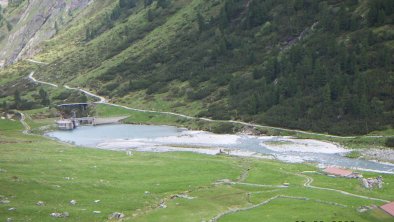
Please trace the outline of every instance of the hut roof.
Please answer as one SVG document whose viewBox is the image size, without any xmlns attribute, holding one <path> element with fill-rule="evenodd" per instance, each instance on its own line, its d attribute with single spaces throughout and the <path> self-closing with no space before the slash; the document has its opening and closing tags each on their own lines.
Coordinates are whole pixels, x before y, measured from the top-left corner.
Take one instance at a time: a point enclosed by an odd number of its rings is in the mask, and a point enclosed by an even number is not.
<svg viewBox="0 0 394 222">
<path fill-rule="evenodd" d="M 393 202 L 386 204 L 380 207 L 382 209 L 389 214 L 393 216 L 394 216 L 394 202 Z"/>
<path fill-rule="evenodd" d="M 351 175 L 353 172 L 349 170 L 333 167 L 328 167 L 324 169 L 324 171 L 325 173 L 334 175 L 343 176 L 345 177 Z"/>
</svg>

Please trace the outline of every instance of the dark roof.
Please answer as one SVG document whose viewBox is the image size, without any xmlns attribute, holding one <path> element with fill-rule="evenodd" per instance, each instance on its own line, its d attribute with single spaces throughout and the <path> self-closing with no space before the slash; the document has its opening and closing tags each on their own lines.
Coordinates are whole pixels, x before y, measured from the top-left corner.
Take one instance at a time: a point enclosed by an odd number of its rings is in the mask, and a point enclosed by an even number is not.
<svg viewBox="0 0 394 222">
<path fill-rule="evenodd" d="M 57 105 L 58 107 L 71 106 L 86 106 L 90 104 L 88 103 L 71 103 L 67 104 L 63 104 Z"/>
</svg>

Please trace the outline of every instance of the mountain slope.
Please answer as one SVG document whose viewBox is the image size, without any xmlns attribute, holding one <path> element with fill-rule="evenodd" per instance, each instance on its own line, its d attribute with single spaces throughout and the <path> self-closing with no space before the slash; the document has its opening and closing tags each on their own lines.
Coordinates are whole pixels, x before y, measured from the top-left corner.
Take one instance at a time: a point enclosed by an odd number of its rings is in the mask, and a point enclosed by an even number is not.
<svg viewBox="0 0 394 222">
<path fill-rule="evenodd" d="M 393 21 L 394 2 L 389 0 L 367 1 L 336 1 L 332 0 L 322 1 L 300 0 L 285 1 L 227 0 L 206 1 L 200 0 L 179 0 L 139 1 L 123 0 L 103 6 L 101 11 L 88 14 L 60 32 L 55 38 L 47 42 L 38 57 L 51 63 L 40 69 L 40 78 L 60 83 L 68 83 L 89 88 L 122 103 L 164 110 L 183 112 L 218 119 L 237 119 L 279 126 L 340 134 L 361 134 L 394 125 L 394 77 L 393 68 L 394 42 Z"/>
<path fill-rule="evenodd" d="M 11 11 L 4 16 L 9 17 L 8 26 L 8 32 L 6 36 L 3 36 L 0 53 L 0 58 L 1 64 L 8 65 L 22 59 L 36 54 L 40 44 L 44 41 L 51 38 L 59 31 L 60 27 L 66 25 L 75 15 L 79 11 L 84 9 L 92 0 L 79 0 L 65 1 L 32 0 L 30 1 L 18 1 L 18 3 L 11 4 L 9 8 L 6 8 Z"/>
</svg>

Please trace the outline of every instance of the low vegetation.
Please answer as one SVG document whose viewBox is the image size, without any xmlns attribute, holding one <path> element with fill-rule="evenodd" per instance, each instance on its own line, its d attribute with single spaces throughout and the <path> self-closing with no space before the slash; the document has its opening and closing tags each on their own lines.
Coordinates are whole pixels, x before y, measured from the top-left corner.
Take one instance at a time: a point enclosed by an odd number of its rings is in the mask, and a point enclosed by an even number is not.
<svg viewBox="0 0 394 222">
<path fill-rule="evenodd" d="M 6 204 L 0 204 L 0 221 L 11 217 L 13 220 L 54 221 L 50 214 L 54 212 L 69 212 L 68 221 L 104 221 L 115 211 L 125 213 L 125 221 L 207 221 L 229 210 L 253 206 L 276 196 L 281 196 L 266 205 L 226 215 L 218 221 L 252 221 L 257 218 L 266 218 L 271 221 L 318 219 L 326 220 L 391 221 L 391 217 L 378 209 L 360 213 L 356 210 L 361 206 L 382 205 L 379 201 L 367 200 L 341 194 L 337 192 L 304 188 L 305 178 L 296 174 L 317 169 L 313 166 L 300 164 L 287 164 L 269 160 L 246 159 L 230 157 L 225 155 L 215 156 L 200 155 L 191 153 L 135 153 L 131 156 L 118 152 L 90 149 L 59 143 L 40 136 L 21 134 L 22 126 L 16 121 L 0 120 L 1 129 L 0 140 L 0 199 L 11 201 Z M 380 190 L 364 190 L 358 180 L 334 178 L 316 174 L 307 174 L 315 180 L 313 185 L 345 190 L 356 194 L 385 199 L 394 199 L 394 176 L 384 175 L 385 187 Z M 212 184 L 222 178 L 247 183 L 238 185 Z M 250 184 L 280 185 L 288 182 L 289 188 L 256 187 Z M 45 120 L 31 120 L 38 126 L 45 124 Z M 191 199 L 176 197 L 176 194 L 183 194 Z M 70 200 L 76 200 L 76 205 L 70 204 Z M 40 201 L 44 202 L 43 206 L 35 205 Z M 323 207 L 324 213 L 316 215 Z M 368 177 L 377 175 L 368 173 Z M 329 203 L 336 203 L 340 205 L 333 205 Z"/>
<path fill-rule="evenodd" d="M 394 137 L 390 137 L 386 139 L 385 144 L 387 147 L 394 148 Z"/>
</svg>

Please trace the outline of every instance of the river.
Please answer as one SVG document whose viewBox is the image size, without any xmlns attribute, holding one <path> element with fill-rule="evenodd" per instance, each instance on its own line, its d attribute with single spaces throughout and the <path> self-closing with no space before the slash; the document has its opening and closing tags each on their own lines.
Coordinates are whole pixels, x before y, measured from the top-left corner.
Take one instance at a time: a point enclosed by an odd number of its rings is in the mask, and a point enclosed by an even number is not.
<svg viewBox="0 0 394 222">
<path fill-rule="evenodd" d="M 288 137 L 264 136 L 232 135 L 222 135 L 199 131 L 190 131 L 185 129 L 167 126 L 115 124 L 113 125 L 91 126 L 83 126 L 71 131 L 58 131 L 48 132 L 46 135 L 56 139 L 74 144 L 79 146 L 121 151 L 133 150 L 138 151 L 162 152 L 179 151 L 186 151 L 209 154 L 213 155 L 222 152 L 237 156 L 251 156 L 259 158 L 271 158 L 286 162 L 297 163 L 301 163 L 305 162 L 314 163 L 322 167 L 330 165 L 369 171 L 373 171 L 394 174 L 394 164 L 382 163 L 366 160 L 346 158 L 344 155 L 349 151 L 339 146 L 328 142 L 314 140 L 296 139 Z"/>
</svg>

